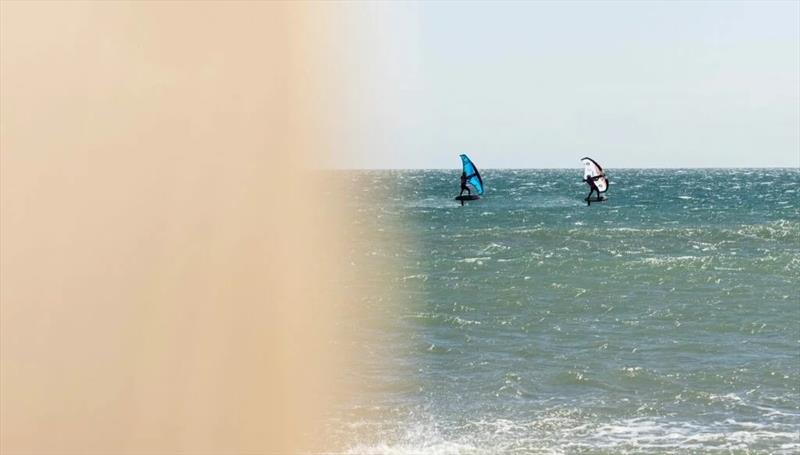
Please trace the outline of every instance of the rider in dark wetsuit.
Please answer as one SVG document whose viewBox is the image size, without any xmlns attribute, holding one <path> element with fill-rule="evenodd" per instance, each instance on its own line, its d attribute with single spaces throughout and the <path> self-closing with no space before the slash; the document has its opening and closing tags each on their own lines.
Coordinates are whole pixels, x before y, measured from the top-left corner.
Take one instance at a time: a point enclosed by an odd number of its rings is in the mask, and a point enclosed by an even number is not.
<svg viewBox="0 0 800 455">
<path fill-rule="evenodd" d="M 461 179 L 461 190 L 459 196 L 463 195 L 463 193 L 466 189 L 468 195 L 471 195 L 471 191 L 467 185 L 468 179 L 472 176 L 468 176 L 467 177 L 466 172 L 462 172 Z"/>
<path fill-rule="evenodd" d="M 591 205 L 591 197 L 594 192 L 598 193 L 597 194 L 597 199 L 601 198 L 600 192 L 595 182 L 596 179 L 601 178 L 601 176 L 591 177 L 593 176 L 587 176 L 584 180 L 590 187 L 590 191 L 587 197 L 586 196 L 587 205 Z"/>
<path fill-rule="evenodd" d="M 471 197 L 471 191 L 467 184 L 470 178 L 471 178 L 477 174 L 473 174 L 467 175 L 466 172 L 462 172 L 460 186 L 461 184 L 461 190 L 459 196 L 459 197 L 463 195 L 464 191 L 466 190 L 469 196 L 470 194 Z M 460 199 L 461 204 L 463 207 L 464 203 L 464 199 Z"/>
</svg>

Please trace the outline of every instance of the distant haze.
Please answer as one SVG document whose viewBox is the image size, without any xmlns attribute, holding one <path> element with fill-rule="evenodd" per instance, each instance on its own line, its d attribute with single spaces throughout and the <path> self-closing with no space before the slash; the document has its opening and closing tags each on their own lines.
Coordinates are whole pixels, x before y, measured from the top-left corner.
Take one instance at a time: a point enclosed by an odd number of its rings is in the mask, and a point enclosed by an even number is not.
<svg viewBox="0 0 800 455">
<path fill-rule="evenodd" d="M 328 65 L 320 70 L 338 85 L 339 103 L 326 107 L 331 113 L 329 153 L 335 158 L 323 165 L 341 168 L 457 168 L 459 153 L 468 153 L 483 168 L 577 167 L 581 156 L 594 156 L 607 167 L 800 167 L 800 3 L 793 1 L 763 2 L 709 2 L 596 2 L 335 4 L 324 7 L 341 11 L 327 45 Z"/>
</svg>

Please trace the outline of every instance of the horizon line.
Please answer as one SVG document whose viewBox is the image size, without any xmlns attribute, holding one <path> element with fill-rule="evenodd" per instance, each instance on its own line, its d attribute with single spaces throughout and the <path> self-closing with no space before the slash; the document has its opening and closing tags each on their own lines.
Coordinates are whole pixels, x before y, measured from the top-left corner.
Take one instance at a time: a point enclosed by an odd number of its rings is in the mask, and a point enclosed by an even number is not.
<svg viewBox="0 0 800 455">
<path fill-rule="evenodd" d="M 684 167 L 620 167 L 614 168 L 604 167 L 604 170 L 612 169 L 613 170 L 698 170 L 702 169 L 711 170 L 732 170 L 736 169 L 741 170 L 781 169 L 800 170 L 800 165 L 795 166 L 706 166 Z M 457 166 L 451 167 L 433 167 L 429 168 L 419 167 L 354 167 L 318 168 L 315 170 L 332 171 L 402 171 L 425 170 L 458 170 Z M 482 167 L 481 170 L 569 170 L 580 169 L 580 165 L 573 167 Z"/>
</svg>

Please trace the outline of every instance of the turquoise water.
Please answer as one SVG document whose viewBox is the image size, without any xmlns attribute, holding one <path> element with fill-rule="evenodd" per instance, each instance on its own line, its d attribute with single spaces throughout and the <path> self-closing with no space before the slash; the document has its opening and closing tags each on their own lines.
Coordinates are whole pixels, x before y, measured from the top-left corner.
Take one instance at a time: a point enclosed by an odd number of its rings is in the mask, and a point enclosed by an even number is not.
<svg viewBox="0 0 800 455">
<path fill-rule="evenodd" d="M 348 265 L 357 275 L 363 306 L 375 322 L 352 327 L 359 366 L 345 379 L 359 391 L 332 420 L 335 445 L 354 453 L 800 453 L 800 184 L 800 170 L 612 170 L 608 201 L 587 207 L 582 199 L 587 192 L 580 170 L 486 170 L 482 173 L 488 189 L 483 199 L 460 207 L 452 198 L 458 191 L 457 171 L 370 171 L 341 173 L 339 177 L 351 181 L 356 235 Z"/>
</svg>

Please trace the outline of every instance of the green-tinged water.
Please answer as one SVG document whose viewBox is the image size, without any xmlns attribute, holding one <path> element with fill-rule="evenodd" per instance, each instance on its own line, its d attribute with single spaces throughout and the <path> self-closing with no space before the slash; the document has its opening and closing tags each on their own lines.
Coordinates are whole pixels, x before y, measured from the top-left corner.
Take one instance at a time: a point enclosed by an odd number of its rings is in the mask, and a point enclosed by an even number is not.
<svg viewBox="0 0 800 455">
<path fill-rule="evenodd" d="M 360 392 L 330 420 L 335 446 L 354 453 L 800 453 L 800 170 L 783 170 L 611 170 L 608 201 L 585 206 L 581 170 L 484 170 L 487 194 L 463 207 L 451 199 L 458 193 L 458 171 L 380 171 L 339 173 L 336 178 L 349 180 L 358 236 L 347 265 L 358 274 L 363 306 L 378 323 L 353 327 L 359 367 L 345 379 Z"/>
</svg>

